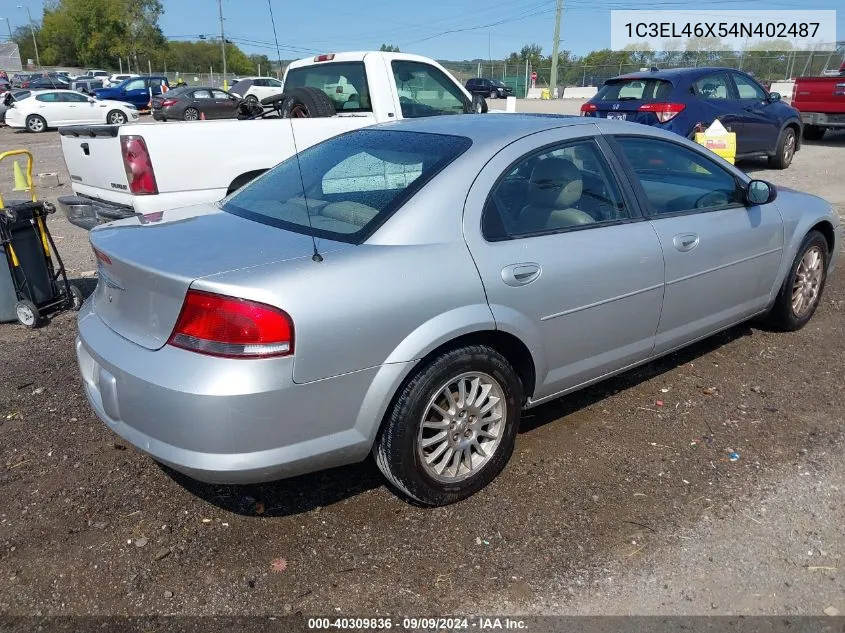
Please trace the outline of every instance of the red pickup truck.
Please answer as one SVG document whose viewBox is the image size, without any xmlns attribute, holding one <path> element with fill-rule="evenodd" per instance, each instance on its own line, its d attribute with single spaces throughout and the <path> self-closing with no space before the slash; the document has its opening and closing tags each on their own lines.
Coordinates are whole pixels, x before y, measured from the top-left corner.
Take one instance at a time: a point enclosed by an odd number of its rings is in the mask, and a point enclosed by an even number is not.
<svg viewBox="0 0 845 633">
<path fill-rule="evenodd" d="M 845 75 L 841 69 L 839 76 L 808 77 L 796 77 L 791 105 L 800 111 L 803 124 L 803 137 L 808 140 L 821 140 L 827 129 L 845 129 Z"/>
</svg>

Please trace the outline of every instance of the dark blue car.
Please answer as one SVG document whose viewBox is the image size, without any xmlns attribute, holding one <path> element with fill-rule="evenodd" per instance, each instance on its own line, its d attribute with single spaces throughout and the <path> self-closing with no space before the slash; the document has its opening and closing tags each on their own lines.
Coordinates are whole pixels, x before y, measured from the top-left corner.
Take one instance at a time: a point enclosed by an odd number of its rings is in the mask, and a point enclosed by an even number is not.
<svg viewBox="0 0 845 633">
<path fill-rule="evenodd" d="M 127 79 L 113 87 L 96 89 L 92 93 L 97 99 L 122 101 L 133 105 L 139 110 L 144 110 L 150 108 L 151 97 L 162 95 L 162 86 L 170 87 L 166 76 L 141 76 Z"/>
<path fill-rule="evenodd" d="M 717 117 L 728 130 L 737 133 L 737 158 L 768 157 L 770 167 L 784 169 L 788 167 L 800 145 L 802 126 L 799 111 L 782 101 L 780 94 L 769 92 L 748 74 L 729 68 L 682 68 L 633 73 L 607 80 L 595 96 L 581 107 L 583 116 L 623 119 L 662 128 L 692 139 L 698 124 L 708 127 Z"/>
</svg>

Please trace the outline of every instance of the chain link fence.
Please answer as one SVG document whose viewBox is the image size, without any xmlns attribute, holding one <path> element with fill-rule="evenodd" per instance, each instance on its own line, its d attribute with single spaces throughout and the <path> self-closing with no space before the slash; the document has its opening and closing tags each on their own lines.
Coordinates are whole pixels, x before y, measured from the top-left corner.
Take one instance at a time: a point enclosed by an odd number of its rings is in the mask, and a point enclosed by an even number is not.
<svg viewBox="0 0 845 633">
<path fill-rule="evenodd" d="M 647 58 L 643 56 L 639 62 L 621 61 L 616 63 L 598 64 L 563 62 L 558 65 L 558 95 L 562 94 L 564 87 L 576 87 L 601 86 L 606 80 L 622 74 L 649 69 L 654 66 L 663 69 L 690 67 L 726 67 L 742 70 L 750 74 L 766 85 L 772 82 L 793 79 L 799 76 L 816 76 L 837 71 L 845 58 L 845 42 L 838 42 L 835 50 L 778 52 L 686 52 L 671 56 Z M 471 78 L 482 77 L 502 81 L 513 89 L 516 96 L 524 97 L 531 86 L 531 77 L 536 71 L 535 88 L 550 88 L 551 64 L 547 59 L 535 65 L 526 61 L 511 63 L 499 61 L 441 62 L 462 84 Z M 618 58 L 628 54 L 618 53 Z"/>
</svg>

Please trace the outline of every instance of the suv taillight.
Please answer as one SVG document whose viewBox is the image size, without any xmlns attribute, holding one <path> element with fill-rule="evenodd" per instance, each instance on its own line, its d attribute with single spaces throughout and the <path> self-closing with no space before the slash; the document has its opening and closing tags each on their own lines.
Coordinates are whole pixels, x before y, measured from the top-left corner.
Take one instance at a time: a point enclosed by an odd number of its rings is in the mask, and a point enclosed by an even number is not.
<svg viewBox="0 0 845 633">
<path fill-rule="evenodd" d="M 193 290 L 188 290 L 178 319 L 168 343 L 173 346 L 206 355 L 230 358 L 263 358 L 293 355 L 294 327 L 290 316 L 280 309 L 267 305 L 238 298 Z"/>
<path fill-rule="evenodd" d="M 676 117 L 680 112 L 684 110 L 685 105 L 680 103 L 647 103 L 640 106 L 638 110 L 641 112 L 651 112 L 655 114 L 660 123 L 665 123 Z"/>
<path fill-rule="evenodd" d="M 586 116 L 590 113 L 597 111 L 597 105 L 593 103 L 587 103 L 583 104 L 580 108 L 581 116 Z"/>
<path fill-rule="evenodd" d="M 138 195 L 151 195 L 158 194 L 157 184 L 151 160 L 143 137 L 138 135 L 120 136 L 122 155 L 129 188 L 132 193 Z"/>
</svg>

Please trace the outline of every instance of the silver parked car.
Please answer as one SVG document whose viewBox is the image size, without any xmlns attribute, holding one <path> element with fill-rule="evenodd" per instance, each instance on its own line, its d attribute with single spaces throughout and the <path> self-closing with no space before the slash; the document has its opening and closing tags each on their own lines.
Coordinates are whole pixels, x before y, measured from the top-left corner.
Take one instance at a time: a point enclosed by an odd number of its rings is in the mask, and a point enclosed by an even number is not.
<svg viewBox="0 0 845 633">
<path fill-rule="evenodd" d="M 824 200 L 752 179 L 707 150 L 679 136 L 632 123 L 584 118 L 492 114 L 472 117 L 437 117 L 376 126 L 335 137 L 292 157 L 217 204 L 168 211 L 100 226 L 89 234 L 99 267 L 99 283 L 79 316 L 78 358 L 89 402 L 108 427 L 151 457 L 199 480 L 226 483 L 261 482 L 362 460 L 372 451 L 380 469 L 398 490 L 427 505 L 447 504 L 474 494 L 497 476 L 512 454 L 521 411 L 648 361 L 760 314 L 778 329 L 797 330 L 812 317 L 843 240 L 838 216 Z"/>
</svg>

